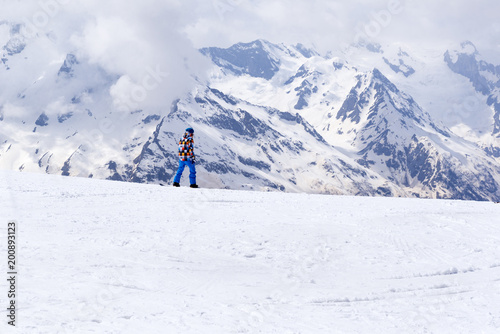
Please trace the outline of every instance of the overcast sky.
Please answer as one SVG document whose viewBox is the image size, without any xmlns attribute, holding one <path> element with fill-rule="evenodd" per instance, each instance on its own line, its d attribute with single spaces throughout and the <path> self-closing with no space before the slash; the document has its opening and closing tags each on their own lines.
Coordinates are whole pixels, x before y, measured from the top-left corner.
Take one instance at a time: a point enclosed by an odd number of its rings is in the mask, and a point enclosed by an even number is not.
<svg viewBox="0 0 500 334">
<path fill-rule="evenodd" d="M 322 51 L 334 49 L 336 45 L 349 44 L 361 34 L 374 41 L 385 43 L 401 43 L 435 47 L 465 40 L 470 40 L 490 55 L 500 52 L 500 21 L 498 16 L 500 12 L 500 0 L 481 0 L 472 2 L 464 0 L 445 1 L 441 0 L 366 0 L 344 1 L 314 0 L 218 0 L 208 2 L 203 6 L 197 7 L 195 17 L 187 26 L 185 30 L 195 46 L 216 45 L 229 45 L 238 41 L 247 41 L 259 38 L 264 38 L 276 42 L 292 43 L 301 41 L 306 44 L 313 44 Z"/>
<path fill-rule="evenodd" d="M 468 39 L 490 52 L 500 52 L 500 0 L 477 0 L 473 2 L 464 0 L 359 0 L 349 1 L 319 0 L 151 0 L 131 1 L 109 0 L 35 0 L 31 1 L 11 0 L 2 0 L 1 17 L 32 20 L 41 11 L 48 12 L 51 17 L 48 29 L 61 22 L 59 33 L 65 38 L 77 34 L 92 34 L 91 24 L 107 22 L 103 29 L 113 33 L 114 38 L 141 45 L 141 41 L 133 38 L 139 37 L 146 44 L 149 39 L 148 34 L 155 34 L 167 43 L 171 37 L 179 43 L 177 31 L 196 47 L 211 46 L 227 46 L 240 41 L 247 42 L 261 37 L 276 42 L 313 44 L 322 50 L 334 49 L 337 44 L 349 44 L 360 34 L 365 34 L 372 40 L 384 42 L 419 43 L 433 46 L 449 42 L 458 42 Z"/>
<path fill-rule="evenodd" d="M 401 44 L 411 49 L 430 48 L 443 53 L 449 47 L 466 40 L 472 41 L 486 60 L 500 65 L 500 0 L 456 0 L 452 1 L 434 0 L 356 0 L 352 1 L 314 0 L 144 0 L 133 1 L 113 0 L 0 0 L 0 21 L 23 22 L 28 29 L 49 36 L 62 55 L 72 51 L 112 73 L 120 75 L 127 74 L 120 87 L 139 82 L 146 71 L 160 67 L 164 73 L 176 78 L 188 78 L 187 72 L 202 73 L 206 65 L 196 49 L 208 46 L 227 47 L 238 42 L 248 42 L 261 38 L 277 43 L 302 43 L 308 46 L 314 46 L 322 55 L 329 51 L 335 51 L 362 38 L 372 42 Z M 174 87 L 164 87 L 170 90 L 182 89 L 183 84 L 176 79 Z"/>
</svg>

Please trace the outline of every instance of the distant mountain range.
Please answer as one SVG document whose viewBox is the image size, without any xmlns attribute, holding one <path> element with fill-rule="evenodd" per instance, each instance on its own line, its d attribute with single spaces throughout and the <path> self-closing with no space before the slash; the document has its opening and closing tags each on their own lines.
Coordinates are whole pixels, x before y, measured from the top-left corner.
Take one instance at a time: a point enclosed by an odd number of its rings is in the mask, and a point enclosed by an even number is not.
<svg viewBox="0 0 500 334">
<path fill-rule="evenodd" d="M 375 196 L 393 196 L 500 201 L 500 66 L 484 61 L 472 42 L 464 42 L 455 50 L 443 50 L 437 57 L 435 52 L 405 50 L 399 47 L 370 44 L 352 46 L 338 53 L 324 56 L 302 45 L 275 44 L 262 40 L 234 45 L 226 49 L 212 47 L 199 50 L 214 63 L 208 80 L 193 80 L 192 90 L 163 109 L 122 111 L 113 104 L 110 90 L 120 77 L 109 73 L 72 52 L 56 65 L 52 62 L 44 68 L 32 67 L 40 76 L 30 78 L 23 74 L 33 61 L 29 42 L 22 34 L 22 26 L 2 21 L 0 28 L 1 63 L 0 74 L 0 168 L 137 182 L 170 183 L 177 167 L 177 140 L 187 126 L 195 127 L 195 150 L 197 157 L 199 184 L 204 187 Z"/>
</svg>

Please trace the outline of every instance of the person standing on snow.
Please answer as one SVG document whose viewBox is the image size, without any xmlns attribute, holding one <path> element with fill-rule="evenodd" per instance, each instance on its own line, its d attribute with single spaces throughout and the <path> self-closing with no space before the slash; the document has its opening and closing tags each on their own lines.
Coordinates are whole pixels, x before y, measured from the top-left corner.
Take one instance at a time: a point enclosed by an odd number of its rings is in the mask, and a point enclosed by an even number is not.
<svg viewBox="0 0 500 334">
<path fill-rule="evenodd" d="M 179 156 L 179 167 L 177 173 L 174 178 L 173 187 L 180 187 L 180 180 L 185 167 L 188 166 L 190 170 L 189 179 L 191 188 L 198 188 L 198 185 L 196 183 L 196 175 L 195 162 L 194 147 L 193 142 L 194 132 L 193 128 L 190 127 L 185 130 L 184 136 L 180 139 L 179 144 L 178 152 Z"/>
</svg>

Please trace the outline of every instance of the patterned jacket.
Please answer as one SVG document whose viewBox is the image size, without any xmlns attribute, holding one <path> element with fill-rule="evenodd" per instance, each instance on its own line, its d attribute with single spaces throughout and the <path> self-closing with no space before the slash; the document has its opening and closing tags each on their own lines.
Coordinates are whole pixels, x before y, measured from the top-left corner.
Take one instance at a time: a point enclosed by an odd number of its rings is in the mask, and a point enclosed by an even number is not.
<svg viewBox="0 0 500 334">
<path fill-rule="evenodd" d="M 187 161 L 189 158 L 193 163 L 195 160 L 194 149 L 194 145 L 193 134 L 189 133 L 190 132 L 185 132 L 185 133 L 179 142 L 179 146 L 178 150 L 179 158 L 182 161 Z"/>
</svg>

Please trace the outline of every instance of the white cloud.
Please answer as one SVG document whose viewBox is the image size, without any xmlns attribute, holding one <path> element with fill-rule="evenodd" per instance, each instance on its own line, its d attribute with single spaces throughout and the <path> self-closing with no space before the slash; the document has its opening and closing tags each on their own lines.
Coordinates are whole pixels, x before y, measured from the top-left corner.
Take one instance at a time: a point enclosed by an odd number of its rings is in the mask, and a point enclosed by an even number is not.
<svg viewBox="0 0 500 334">
<path fill-rule="evenodd" d="M 374 22 L 384 28 L 372 38 L 385 41 L 426 42 L 437 44 L 443 40 L 457 40 L 470 39 L 486 47 L 496 46 L 500 30 L 497 20 L 500 2 L 492 0 L 479 0 L 474 2 L 459 0 L 451 2 L 427 0 L 360 0 L 354 1 L 310 0 L 182 0 L 143 0 L 135 2 L 87 0 L 41 0 L 37 2 L 23 2 L 11 0 L 2 0 L 2 17 L 8 19 L 26 19 L 34 21 L 36 17 L 41 18 L 44 12 L 49 19 L 44 30 L 57 29 L 59 35 L 65 37 L 79 32 L 89 39 L 87 44 L 96 43 L 90 51 L 99 52 L 99 43 L 106 43 L 110 50 L 124 48 L 120 43 L 130 43 L 128 51 L 134 46 L 144 47 L 149 42 L 180 42 L 184 37 L 181 32 L 187 32 L 190 40 L 197 47 L 213 45 L 227 46 L 237 42 L 263 38 L 278 42 L 293 42 L 314 43 L 323 48 L 339 43 L 350 43 L 359 32 Z M 403 9 L 395 14 L 390 8 L 399 8 Z M 391 17 L 384 16 L 388 11 Z"/>
<path fill-rule="evenodd" d="M 78 46 L 86 47 L 91 59 L 117 70 L 130 64 L 130 58 L 136 61 L 157 62 L 165 54 L 168 59 L 174 53 L 192 52 L 191 43 L 197 48 L 207 46 L 227 46 L 239 42 L 262 38 L 275 42 L 315 44 L 321 51 L 333 49 L 340 44 L 349 44 L 362 34 L 367 32 L 368 37 L 376 41 L 426 44 L 431 46 L 449 42 L 458 43 L 466 39 L 471 40 L 483 49 L 498 51 L 498 38 L 500 34 L 500 26 L 497 22 L 500 2 L 492 0 L 479 0 L 474 2 L 459 0 L 451 2 L 428 0 L 359 0 L 355 1 L 309 0 L 166 0 L 143 0 L 135 2 L 87 0 L 41 0 L 37 2 L 26 2 L 2 0 L 2 16 L 8 19 L 19 18 L 33 21 L 45 14 L 50 18 L 43 31 L 56 29 L 61 43 L 79 41 Z M 118 52 L 121 57 L 114 57 Z"/>
<path fill-rule="evenodd" d="M 368 0 L 346 1 L 318 0 L 145 0 L 129 2 L 118 0 L 43 0 L 31 2 L 8 0 L 0 0 L 2 7 L 0 19 L 27 23 L 42 36 L 48 35 L 54 48 L 45 58 L 62 59 L 66 53 L 76 52 L 79 58 L 97 65 L 112 74 L 130 81 L 131 87 L 156 87 L 148 90 L 146 104 L 164 106 L 191 86 L 191 75 L 202 76 L 209 63 L 198 53 L 197 48 L 211 46 L 227 47 L 238 42 L 247 42 L 261 37 L 272 42 L 299 43 L 315 46 L 322 54 L 353 42 L 362 37 L 384 43 L 400 43 L 419 48 L 433 48 L 444 51 L 447 47 L 465 40 L 472 40 L 487 59 L 500 65 L 500 25 L 497 21 L 500 2 L 491 0 L 479 0 L 473 3 L 463 0 L 450 2 L 426 0 Z M 151 72 L 160 73 L 156 82 L 151 80 Z"/>
<path fill-rule="evenodd" d="M 263 38 L 275 42 L 315 44 L 320 51 L 335 49 L 337 45 L 350 44 L 361 34 L 366 34 L 371 40 L 384 43 L 402 43 L 425 47 L 446 47 L 451 43 L 459 43 L 464 40 L 472 40 L 485 53 L 498 51 L 498 39 L 500 35 L 500 28 L 497 22 L 500 9 L 500 2 L 491 0 L 479 0 L 474 2 L 459 0 L 451 2 L 427 0 L 369 0 L 347 1 L 315 0 L 306 1 L 300 0 L 217 0 L 211 2 L 212 6 L 202 8 L 205 14 L 195 13 L 198 15 L 191 23 L 187 22 L 186 31 L 197 47 L 213 45 L 227 46 L 240 41 L 249 41 L 256 38 Z M 216 11 L 213 4 L 218 4 L 223 10 Z"/>
<path fill-rule="evenodd" d="M 74 105 L 66 103 L 63 98 L 64 97 L 59 97 L 59 98 L 53 101 L 46 106 L 43 110 L 44 113 L 49 116 L 55 116 L 64 114 L 75 111 L 75 109 Z"/>
<path fill-rule="evenodd" d="M 80 62 L 87 63 L 103 69 L 112 76 L 129 78 L 133 85 L 148 88 L 148 96 L 144 104 L 151 106 L 164 107 L 192 86 L 192 76 L 202 77 L 209 62 L 204 58 L 181 31 L 187 23 L 196 18 L 190 14 L 190 5 L 196 1 L 162 0 L 145 0 L 130 2 L 114 0 L 103 1 L 93 0 L 41 0 L 34 2 L 24 2 L 9 0 L 3 0 L 0 5 L 5 5 L 0 14 L 0 22 L 4 20 L 24 24 L 23 32 L 31 49 L 37 44 L 36 53 L 27 49 L 24 53 L 27 63 L 36 63 L 39 68 L 43 68 L 36 59 L 44 58 L 45 66 L 65 58 L 66 53 L 75 53 Z M 20 77 L 30 78 L 37 75 L 31 66 L 25 66 L 31 70 L 18 70 Z M 13 63 L 14 59 L 8 62 Z"/>
<path fill-rule="evenodd" d="M 17 105 L 9 103 L 7 103 L 0 107 L 0 117 L 2 118 L 9 119 L 14 118 L 19 119 L 27 115 L 28 115 L 28 111 L 22 106 Z"/>
<path fill-rule="evenodd" d="M 129 99 L 139 103 L 129 103 L 129 105 L 137 105 L 164 106 L 191 87 L 192 76 L 203 76 L 207 63 L 188 38 L 180 32 L 185 20 L 188 8 L 179 1 L 161 1 L 147 0 L 139 2 L 125 3 L 121 1 L 109 1 L 104 3 L 92 0 L 84 5 L 89 17 L 81 31 L 74 33 L 71 39 L 74 45 L 90 63 L 97 64 L 109 72 L 122 77 L 121 82 L 117 84 L 113 91 L 125 91 L 124 79 L 129 81 L 129 91 L 135 93 Z M 139 93 L 147 92 L 144 101 Z"/>
</svg>

